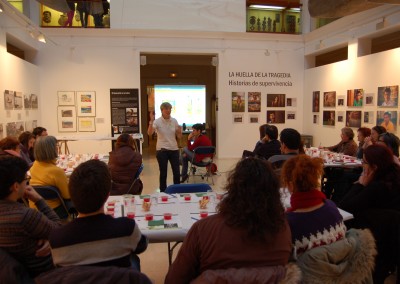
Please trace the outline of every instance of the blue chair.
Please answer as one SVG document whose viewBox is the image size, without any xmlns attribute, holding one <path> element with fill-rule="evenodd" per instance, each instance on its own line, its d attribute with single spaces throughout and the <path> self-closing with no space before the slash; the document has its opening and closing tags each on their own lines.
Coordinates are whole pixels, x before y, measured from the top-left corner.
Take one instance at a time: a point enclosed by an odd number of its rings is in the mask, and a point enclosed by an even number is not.
<svg viewBox="0 0 400 284">
<path fill-rule="evenodd" d="M 143 162 L 137 171 L 135 175 L 134 181 L 132 183 L 126 194 L 129 194 L 131 190 L 138 181 L 139 179 L 140 181 L 140 175 L 142 172 L 144 168 L 144 165 Z"/>
<path fill-rule="evenodd" d="M 42 196 L 45 200 L 49 200 L 58 199 L 60 202 L 65 211 L 65 215 L 69 217 L 74 218 L 76 217 L 77 213 L 75 209 L 72 205 L 72 201 L 64 200 L 60 193 L 58 188 L 54 186 L 40 186 L 34 185 L 36 186 L 32 186 L 36 191 L 38 194 Z"/>
<path fill-rule="evenodd" d="M 213 189 L 209 186 L 211 185 L 201 183 L 199 184 L 176 184 L 170 185 L 166 188 L 165 193 L 170 194 L 188 193 L 205 192 L 211 191 Z M 177 242 L 171 246 L 171 242 L 168 242 L 168 249 L 169 265 L 173 264 L 172 263 L 172 260 L 173 252 L 176 247 L 179 243 L 182 243 L 179 241 Z"/>
<path fill-rule="evenodd" d="M 215 153 L 216 148 L 213 146 L 199 146 L 193 150 L 194 155 L 193 156 L 192 160 L 190 162 L 190 171 L 189 176 L 187 180 L 188 183 L 191 175 L 193 176 L 193 180 L 195 175 L 197 168 L 206 168 L 206 173 L 201 175 L 200 175 L 203 180 L 205 176 L 207 181 L 208 181 L 208 177 L 211 176 L 212 184 L 214 185 L 213 177 L 213 173 L 208 169 L 211 165 L 213 162 L 213 160 Z M 198 156 L 199 155 L 210 155 L 209 159 L 205 159 L 204 161 L 196 162 L 196 156 Z"/>
<path fill-rule="evenodd" d="M 166 188 L 165 193 L 171 194 L 178 193 L 187 193 L 204 192 L 211 191 L 212 189 L 209 184 L 200 183 L 198 184 L 176 184 L 170 185 Z"/>
</svg>

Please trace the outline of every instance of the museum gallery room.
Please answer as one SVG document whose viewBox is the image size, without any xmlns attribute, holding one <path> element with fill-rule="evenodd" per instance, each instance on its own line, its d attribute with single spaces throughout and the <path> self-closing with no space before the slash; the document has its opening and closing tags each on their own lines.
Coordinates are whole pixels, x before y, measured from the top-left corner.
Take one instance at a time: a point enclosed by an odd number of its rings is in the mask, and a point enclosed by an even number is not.
<svg viewBox="0 0 400 284">
<path fill-rule="evenodd" d="M 224 198 L 231 172 L 242 159 L 245 150 L 251 152 L 262 137 L 260 126 L 266 124 L 275 126 L 280 134 L 286 128 L 298 130 L 307 155 L 323 157 L 327 169 L 326 159 L 336 160 L 343 167 L 346 158 L 359 169 L 365 166 L 365 160 L 335 155 L 325 149 L 343 140 L 343 128 L 351 128 L 358 146 L 357 129 L 383 126 L 388 132 L 398 136 L 399 119 L 400 1 L 392 0 L 196 0 L 188 1 L 174 0 L 152 1 L 143 0 L 73 1 L 45 0 L 0 0 L 0 88 L 4 103 L 0 112 L 0 139 L 16 137 L 39 126 L 46 128 L 48 135 L 56 137 L 58 154 L 57 165 L 63 167 L 68 181 L 79 163 L 92 159 L 108 162 L 110 152 L 115 149 L 116 140 L 124 133 L 132 134 L 135 150 L 141 152 L 143 166 L 137 175 L 143 184 L 141 195 L 135 197 L 136 221 L 143 234 L 148 234 L 149 242 L 146 250 L 139 254 L 141 272 L 153 283 L 170 283 L 176 269 L 176 259 L 188 231 L 201 217 L 198 205 L 206 198 L 207 214 L 216 214 L 220 200 Z M 162 192 L 159 163 L 158 133 L 147 133 L 157 118 L 164 117 L 159 105 L 166 102 L 171 104 L 171 114 L 184 134 L 176 141 L 180 154 L 187 147 L 198 122 L 202 125 L 201 133 L 206 134 L 214 146 L 213 167 L 197 167 L 197 174 L 190 166 L 188 184 L 207 184 L 206 196 L 193 194 L 191 200 L 179 193 L 172 195 Z M 104 207 L 106 211 L 115 205 L 115 217 L 127 215 L 122 195 L 111 199 Z M 197 216 L 185 207 L 186 216 L 179 219 L 175 211 L 182 206 L 181 202 L 195 207 Z M 392 252 L 400 259 L 399 237 L 400 219 L 394 218 L 398 237 Z M 145 207 L 147 197 L 155 220 L 145 220 L 141 225 L 139 217 L 147 218 Z M 385 283 L 397 283 L 395 265 Z M 173 173 L 169 164 L 166 185 L 174 184 Z M 356 216 L 343 210 L 341 215 L 346 222 Z M 164 214 L 163 205 L 172 213 L 173 224 Z M 386 240 L 377 238 L 378 256 L 381 242 Z M 287 209 L 292 205 L 289 193 Z M 335 170 L 331 170 L 331 177 L 335 178 Z M 373 267 L 364 274 L 372 274 Z"/>
</svg>

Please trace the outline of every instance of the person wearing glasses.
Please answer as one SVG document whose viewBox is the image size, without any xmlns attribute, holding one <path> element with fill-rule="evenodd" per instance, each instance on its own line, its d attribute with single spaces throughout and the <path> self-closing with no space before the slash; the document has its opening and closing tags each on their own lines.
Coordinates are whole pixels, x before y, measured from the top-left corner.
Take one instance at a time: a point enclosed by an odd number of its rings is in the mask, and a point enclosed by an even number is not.
<svg viewBox="0 0 400 284">
<path fill-rule="evenodd" d="M 26 267 L 31 277 L 54 268 L 49 245 L 47 240 L 51 230 L 61 225 L 60 220 L 56 213 L 51 209 L 43 199 L 29 184 L 30 177 L 26 175 L 29 168 L 28 164 L 21 158 L 10 156 L 2 156 L 0 159 L 0 248 L 16 259 Z M 22 203 L 17 201 L 23 197 L 33 202 L 38 210 L 27 207 Z M 2 282 L 9 283 L 4 277 L 11 277 L 11 275 L 2 275 Z M 9 265 L 11 263 L 3 262 L 2 267 Z"/>
</svg>

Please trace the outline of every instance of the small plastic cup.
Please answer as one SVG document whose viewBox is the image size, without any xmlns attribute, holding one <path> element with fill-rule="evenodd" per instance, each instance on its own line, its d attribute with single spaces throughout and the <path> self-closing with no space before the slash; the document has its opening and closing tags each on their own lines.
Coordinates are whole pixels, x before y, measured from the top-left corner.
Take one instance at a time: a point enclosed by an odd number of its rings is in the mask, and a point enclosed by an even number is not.
<svg viewBox="0 0 400 284">
<path fill-rule="evenodd" d="M 150 202 L 150 197 L 147 197 L 143 198 L 143 201 L 146 202 Z"/>
<path fill-rule="evenodd" d="M 161 196 L 161 201 L 163 202 L 167 202 L 168 200 L 168 196 Z"/>
<path fill-rule="evenodd" d="M 172 218 L 172 213 L 164 213 L 164 220 L 171 220 Z"/>
<path fill-rule="evenodd" d="M 190 201 L 191 200 L 191 196 L 189 195 L 185 195 L 184 198 L 185 201 Z"/>
<path fill-rule="evenodd" d="M 202 195 L 202 199 L 208 200 L 209 198 L 209 196 L 208 195 L 204 195 L 203 197 Z"/>
<path fill-rule="evenodd" d="M 134 219 L 135 217 L 135 212 L 127 212 L 127 217 L 131 219 Z"/>
<path fill-rule="evenodd" d="M 208 211 L 200 211 L 200 218 L 204 218 L 208 217 Z"/>
<path fill-rule="evenodd" d="M 145 220 L 148 221 L 152 221 L 153 220 L 153 216 L 155 216 L 151 213 L 147 213 L 149 214 L 145 214 Z"/>
</svg>

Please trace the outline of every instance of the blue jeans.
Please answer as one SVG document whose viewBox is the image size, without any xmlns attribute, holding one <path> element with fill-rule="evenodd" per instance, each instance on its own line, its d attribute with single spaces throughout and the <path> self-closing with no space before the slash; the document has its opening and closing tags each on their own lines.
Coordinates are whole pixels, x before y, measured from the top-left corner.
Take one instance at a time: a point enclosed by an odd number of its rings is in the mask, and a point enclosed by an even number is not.
<svg viewBox="0 0 400 284">
<path fill-rule="evenodd" d="M 159 165 L 160 177 L 159 175 L 160 191 L 164 192 L 167 186 L 166 182 L 167 178 L 167 173 L 168 161 L 170 162 L 173 174 L 173 180 L 174 184 L 179 184 L 180 182 L 179 163 L 179 150 L 158 150 L 156 153 L 157 160 Z"/>
<path fill-rule="evenodd" d="M 182 155 L 182 166 L 181 175 L 182 177 L 188 174 L 188 162 L 192 160 L 194 155 L 195 154 L 186 147 L 183 150 L 184 153 Z"/>
</svg>

